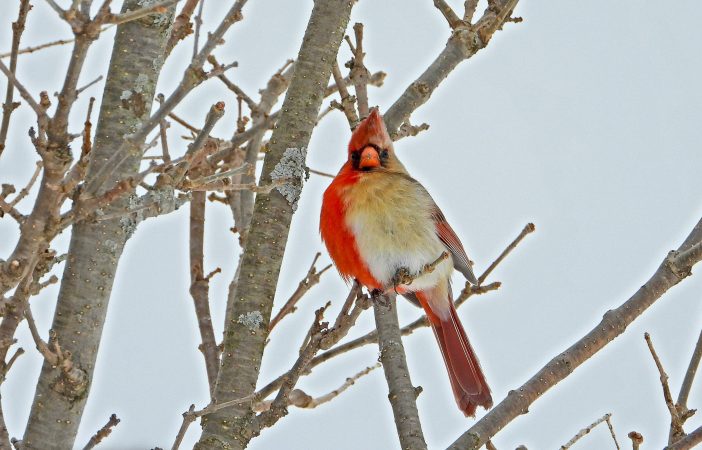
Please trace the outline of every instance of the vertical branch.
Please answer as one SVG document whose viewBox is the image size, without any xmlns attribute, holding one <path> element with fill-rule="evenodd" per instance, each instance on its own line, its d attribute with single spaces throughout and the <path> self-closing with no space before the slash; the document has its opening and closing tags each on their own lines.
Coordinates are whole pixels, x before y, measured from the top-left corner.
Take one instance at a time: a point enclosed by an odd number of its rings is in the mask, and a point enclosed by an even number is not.
<svg viewBox="0 0 702 450">
<path fill-rule="evenodd" d="M 203 270 L 204 264 L 203 250 L 204 238 L 204 228 L 206 197 L 206 192 L 202 191 L 192 192 L 192 198 L 190 204 L 190 262 L 191 280 L 190 293 L 193 299 L 202 342 L 200 348 L 204 356 L 210 393 L 213 398 L 219 362 L 219 350 L 216 343 L 210 312 L 209 299 L 209 277 L 205 277 Z"/>
<path fill-rule="evenodd" d="M 27 15 L 31 7 L 29 0 L 20 0 L 19 12 L 17 20 L 12 25 L 12 31 L 13 29 L 10 57 L 9 71 L 13 74 L 16 74 L 17 61 L 20 39 L 25 27 Z M 13 102 L 14 88 L 14 83 L 8 82 L 6 90 L 6 94 L 5 101 L 2 106 L 2 120 L 0 124 L 0 157 L 4 151 L 10 121 L 10 117 L 15 108 L 20 104 Z"/>
<path fill-rule="evenodd" d="M 288 61 L 284 67 L 274 74 L 268 82 L 266 88 L 261 91 L 260 101 L 251 112 L 252 120 L 252 128 L 259 126 L 269 119 L 271 110 L 288 87 L 295 67 Z M 241 245 L 245 243 L 252 217 L 254 204 L 254 192 L 247 190 L 227 194 L 228 199 L 240 237 Z M 267 128 L 262 127 L 249 139 L 244 151 L 244 162 L 255 168 L 257 160 Z M 233 181 L 243 184 L 256 183 L 254 170 L 241 175 Z"/>
<path fill-rule="evenodd" d="M 365 54 L 363 50 L 363 23 L 356 23 L 353 28 L 354 29 L 356 45 L 353 49 L 354 57 L 351 63 L 350 78 L 354 85 L 355 89 L 359 115 L 361 120 L 368 116 L 369 112 L 369 105 L 367 87 L 369 80 L 369 72 L 364 63 Z"/>
<path fill-rule="evenodd" d="M 52 326 L 66 351 L 71 352 L 75 370 L 83 372 L 87 381 L 92 377 L 117 265 L 126 241 L 134 230 L 136 223 L 130 217 L 102 221 L 98 223 L 80 223 L 74 226 Z M 141 155 L 132 153 L 117 137 L 130 133 L 148 118 L 174 12 L 174 7 L 164 9 L 158 20 L 135 20 L 118 26 L 104 91 L 86 178 L 88 182 L 95 177 L 100 167 L 122 148 L 129 156 L 123 166 L 114 172 L 112 181 L 120 180 L 138 172 Z M 26 448 L 69 448 L 73 446 L 89 392 L 89 381 L 78 389 L 67 391 L 55 383 L 57 369 L 45 361 L 41 372 L 23 441 Z M 68 120 L 67 105 L 71 103 L 71 94 L 59 100 L 59 108 L 52 124 L 55 133 L 60 136 L 62 128 L 60 124 Z M 120 211 L 128 204 L 128 198 L 122 198 L 109 206 L 105 212 Z M 126 0 L 121 11 L 138 10 L 142 2 L 138 0 Z M 64 86 L 70 89 L 76 77 L 73 69 L 67 77 Z"/>
<path fill-rule="evenodd" d="M 254 225 L 249 230 L 236 284 L 230 291 L 225 324 L 224 347 L 217 383 L 216 399 L 223 402 L 253 394 L 257 383 L 274 297 L 291 222 L 304 181 L 306 149 L 311 136 L 338 49 L 348 22 L 353 2 L 342 0 L 316 0 L 295 65 L 294 73 L 284 101 L 279 121 L 273 132 L 264 161 L 260 185 L 265 185 L 284 178 L 288 181 L 268 195 L 256 197 L 251 221 Z M 254 436 L 247 432 L 249 419 L 254 416 L 250 404 L 239 404 L 226 411 L 217 412 L 203 417 L 203 433 L 196 449 L 244 448 Z"/>
<path fill-rule="evenodd" d="M 424 438 L 416 404 L 416 397 L 421 392 L 421 388 L 416 388 L 412 385 L 403 347 L 396 308 L 396 299 L 394 295 L 385 295 L 377 299 L 373 303 L 380 353 L 380 357 L 389 389 L 388 397 L 392 407 L 400 443 L 402 449 L 427 449 Z"/>
</svg>

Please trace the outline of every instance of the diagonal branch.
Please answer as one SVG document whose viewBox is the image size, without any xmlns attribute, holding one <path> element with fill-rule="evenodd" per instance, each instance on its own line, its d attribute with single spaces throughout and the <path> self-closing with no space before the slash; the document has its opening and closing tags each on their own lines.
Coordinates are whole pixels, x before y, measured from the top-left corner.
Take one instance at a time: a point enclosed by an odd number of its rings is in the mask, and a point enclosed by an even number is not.
<svg viewBox="0 0 702 450">
<path fill-rule="evenodd" d="M 601 417 L 591 424 L 586 427 L 582 429 L 575 435 L 565 444 L 560 447 L 560 450 L 565 450 L 569 449 L 579 440 L 583 437 L 590 433 L 593 429 L 603 422 L 608 421 L 611 416 L 611 413 L 608 413 Z M 617 450 L 619 447 L 617 444 Z"/>
<path fill-rule="evenodd" d="M 519 0 L 499 0 L 499 10 L 488 8 L 482 18 L 474 25 L 463 23 L 454 29 L 445 47 L 425 71 L 412 83 L 406 89 L 400 97 L 385 113 L 384 120 L 391 137 L 396 138 L 399 127 L 408 120 L 413 111 L 426 102 L 444 79 L 463 61 L 470 58 L 479 51 L 487 46 L 492 36 L 509 18 Z"/>
<path fill-rule="evenodd" d="M 577 368 L 610 342 L 625 331 L 626 327 L 631 323 L 671 288 L 690 275 L 692 266 L 701 259 L 702 255 L 691 259 L 689 249 L 695 249 L 702 241 L 702 218 L 677 251 L 671 251 L 648 281 L 621 306 L 604 314 L 602 321 L 573 345 L 555 357 L 518 389 L 510 391 L 507 397 L 460 437 L 448 448 L 452 450 L 465 449 L 476 450 L 518 416 L 527 412 L 529 406 L 548 390 L 567 377 Z"/>
<path fill-rule="evenodd" d="M 683 410 L 687 410 L 687 401 L 700 361 L 702 358 L 702 332 L 701 332 L 692 355 L 688 368 L 687 368 L 677 401 L 678 408 L 682 408 Z"/>
<path fill-rule="evenodd" d="M 319 282 L 322 274 L 332 267 L 331 265 L 327 265 L 318 272 L 315 266 L 316 262 L 321 255 L 318 251 L 315 256 L 311 265 L 305 277 L 299 283 L 297 288 L 289 298 L 280 310 L 271 320 L 269 326 L 269 331 L 273 329 L 284 317 L 295 312 L 298 301 L 315 285 Z"/>
<path fill-rule="evenodd" d="M 697 444 L 702 443 L 702 427 L 699 427 L 690 433 L 685 437 L 681 439 L 675 443 L 664 448 L 664 450 L 687 450 L 695 448 Z"/>
</svg>

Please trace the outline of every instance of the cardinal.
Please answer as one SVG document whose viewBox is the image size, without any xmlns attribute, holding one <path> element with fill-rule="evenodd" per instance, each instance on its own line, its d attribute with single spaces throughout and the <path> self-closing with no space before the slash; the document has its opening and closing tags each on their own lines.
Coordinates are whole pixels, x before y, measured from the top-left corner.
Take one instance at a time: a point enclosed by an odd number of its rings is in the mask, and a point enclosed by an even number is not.
<svg viewBox="0 0 702 450">
<path fill-rule="evenodd" d="M 356 280 L 375 294 L 393 289 L 424 310 L 437 340 L 447 369 L 450 382 L 459 409 L 467 416 L 474 416 L 478 405 L 487 409 L 492 406 L 491 394 L 478 360 L 460 321 L 452 300 L 450 277 L 455 268 L 471 283 L 478 284 L 463 246 L 441 211 L 425 188 L 410 175 L 395 154 L 391 140 L 379 111 L 375 107 L 354 131 L 348 146 L 348 159 L 324 193 L 320 222 L 321 236 L 341 276 L 347 281 Z"/>
</svg>

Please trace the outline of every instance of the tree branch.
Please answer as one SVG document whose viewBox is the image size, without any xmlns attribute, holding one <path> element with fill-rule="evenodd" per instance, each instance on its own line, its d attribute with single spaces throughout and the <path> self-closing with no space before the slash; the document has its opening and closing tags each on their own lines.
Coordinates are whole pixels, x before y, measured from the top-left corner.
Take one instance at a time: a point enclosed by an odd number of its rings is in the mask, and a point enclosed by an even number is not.
<svg viewBox="0 0 702 450">
<path fill-rule="evenodd" d="M 701 426 L 690 433 L 686 436 L 675 443 L 664 448 L 664 450 L 686 450 L 693 449 L 697 444 L 702 443 L 702 426 Z"/>
<path fill-rule="evenodd" d="M 218 378 L 216 397 L 221 401 L 245 397 L 254 392 L 268 330 L 273 300 L 292 217 L 302 188 L 306 150 L 331 72 L 331 68 L 348 22 L 353 2 L 338 0 L 316 0 L 296 62 L 293 76 L 284 101 L 280 118 L 271 138 L 264 160 L 260 184 L 264 185 L 283 178 L 296 178 L 265 196 L 256 196 L 251 223 L 259 224 L 249 231 L 239 269 L 236 287 L 230 291 L 227 308 L 223 356 Z M 203 435 L 195 448 L 244 448 L 253 436 L 249 431 L 249 420 L 252 414 L 250 405 L 233 406 L 226 414 L 214 413 L 205 417 Z"/>
<path fill-rule="evenodd" d="M 277 314 L 271 320 L 269 326 L 269 331 L 273 329 L 284 317 L 295 312 L 298 301 L 315 285 L 319 282 L 322 274 L 332 267 L 331 264 L 324 267 L 321 271 L 317 272 L 315 265 L 321 253 L 317 252 L 306 275 L 299 283 L 297 288 L 289 298 Z"/>
<path fill-rule="evenodd" d="M 417 80 L 410 84 L 401 96 L 384 114 L 384 120 L 391 137 L 396 138 L 399 126 L 408 120 L 413 111 L 426 102 L 440 84 L 458 64 L 471 57 L 480 50 L 486 47 L 491 37 L 508 19 L 519 0 L 501 0 L 499 12 L 489 8 L 480 20 L 474 25 L 463 23 L 454 29 L 444 49 Z"/>
<path fill-rule="evenodd" d="M 527 412 L 529 406 L 548 390 L 567 377 L 579 366 L 610 342 L 625 331 L 626 327 L 662 296 L 669 289 L 677 284 L 690 274 L 691 266 L 699 260 L 690 260 L 686 251 L 702 241 L 702 218 L 677 251 L 670 252 L 653 275 L 637 292 L 618 308 L 605 313 L 601 322 L 582 338 L 569 348 L 555 357 L 517 390 L 512 390 L 505 399 L 496 406 L 471 428 L 462 435 L 448 448 L 452 450 L 464 449 L 472 449 L 476 450 L 518 416 Z M 684 259 L 676 256 L 685 255 Z"/>
<path fill-rule="evenodd" d="M 309 370 L 337 356 L 360 347 L 378 342 L 377 333 L 377 329 L 353 340 L 335 347 L 313 358 L 307 370 Z M 502 285 L 498 282 L 494 282 L 486 285 L 474 286 L 467 284 L 468 287 L 463 290 L 455 302 L 457 308 L 461 306 L 470 296 L 482 294 L 498 289 Z M 424 314 L 414 321 L 400 329 L 401 335 L 406 336 L 411 334 L 416 330 L 428 326 L 429 324 Z M 282 381 L 282 374 L 259 390 L 259 394 L 263 399 L 279 388 Z M 490 267 L 494 268 L 498 264 L 509 254 L 528 233 L 522 232 L 500 255 Z M 487 275 L 484 272 L 479 279 L 484 281 Z"/>
<path fill-rule="evenodd" d="M 120 422 L 120 418 L 117 418 L 116 414 L 111 414 L 110 418 L 109 418 L 107 423 L 90 438 L 88 442 L 82 450 L 91 450 L 111 434 L 113 428 L 117 426 Z"/>
<path fill-rule="evenodd" d="M 14 75 L 16 71 L 20 39 L 25 27 L 27 15 L 31 7 L 29 0 L 20 0 L 18 16 L 17 20 L 12 25 L 12 39 L 10 55 L 10 62 L 9 69 L 10 73 Z M 20 104 L 13 102 L 14 87 L 14 83 L 8 83 L 6 89 L 6 94 L 5 101 L 2 105 L 2 120 L 0 124 L 0 157 L 4 151 L 10 121 L 10 117 L 12 113 Z"/>
<path fill-rule="evenodd" d="M 204 276 L 204 229 L 206 198 L 206 192 L 194 192 L 190 204 L 190 263 L 191 283 L 189 291 L 193 299 L 202 342 L 200 348 L 204 357 L 211 399 L 214 394 L 219 362 L 220 351 L 216 342 L 210 311 L 209 298 L 209 284 L 210 276 Z"/>
<path fill-rule="evenodd" d="M 669 378 L 655 350 L 649 333 L 645 333 L 644 336 L 649 350 L 659 373 L 660 381 L 662 387 L 664 399 L 667 408 L 668 408 L 671 420 L 670 429 L 669 444 L 674 442 L 685 436 L 683 428 L 680 414 L 673 401 L 668 381 Z"/>
<path fill-rule="evenodd" d="M 380 356 L 389 390 L 388 398 L 391 404 L 401 448 L 414 450 L 427 448 L 418 414 L 416 403 L 416 399 L 422 388 L 415 388 L 412 384 L 406 361 L 398 320 L 394 294 L 383 295 L 385 301 L 374 301 L 374 308 Z"/>
<path fill-rule="evenodd" d="M 687 411 L 687 401 L 700 361 L 702 358 L 702 331 L 696 344 L 687 369 L 685 375 L 677 400 L 677 407 Z"/>
<path fill-rule="evenodd" d="M 581 430 L 575 435 L 565 444 L 560 447 L 560 450 L 566 450 L 570 448 L 579 440 L 583 437 L 590 433 L 593 429 L 603 422 L 608 421 L 611 416 L 611 413 L 607 413 L 602 417 L 598 419 L 594 422 Z M 617 450 L 619 450 L 619 446 L 617 444 Z"/>
</svg>

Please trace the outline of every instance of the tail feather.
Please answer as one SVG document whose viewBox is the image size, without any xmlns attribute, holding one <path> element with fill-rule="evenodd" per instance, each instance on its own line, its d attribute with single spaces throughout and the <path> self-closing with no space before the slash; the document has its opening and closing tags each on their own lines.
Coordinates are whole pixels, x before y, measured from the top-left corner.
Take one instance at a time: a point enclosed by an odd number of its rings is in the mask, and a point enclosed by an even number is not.
<svg viewBox="0 0 702 450">
<path fill-rule="evenodd" d="M 489 410 L 493 403 L 489 388 L 475 353 L 468 339 L 452 302 L 449 301 L 450 314 L 446 314 L 445 318 L 440 317 L 432 312 L 422 295 L 418 295 L 422 304 L 427 311 L 431 325 L 439 345 L 448 373 L 453 392 L 457 403 L 461 411 L 467 416 L 474 416 L 478 405 Z"/>
</svg>

